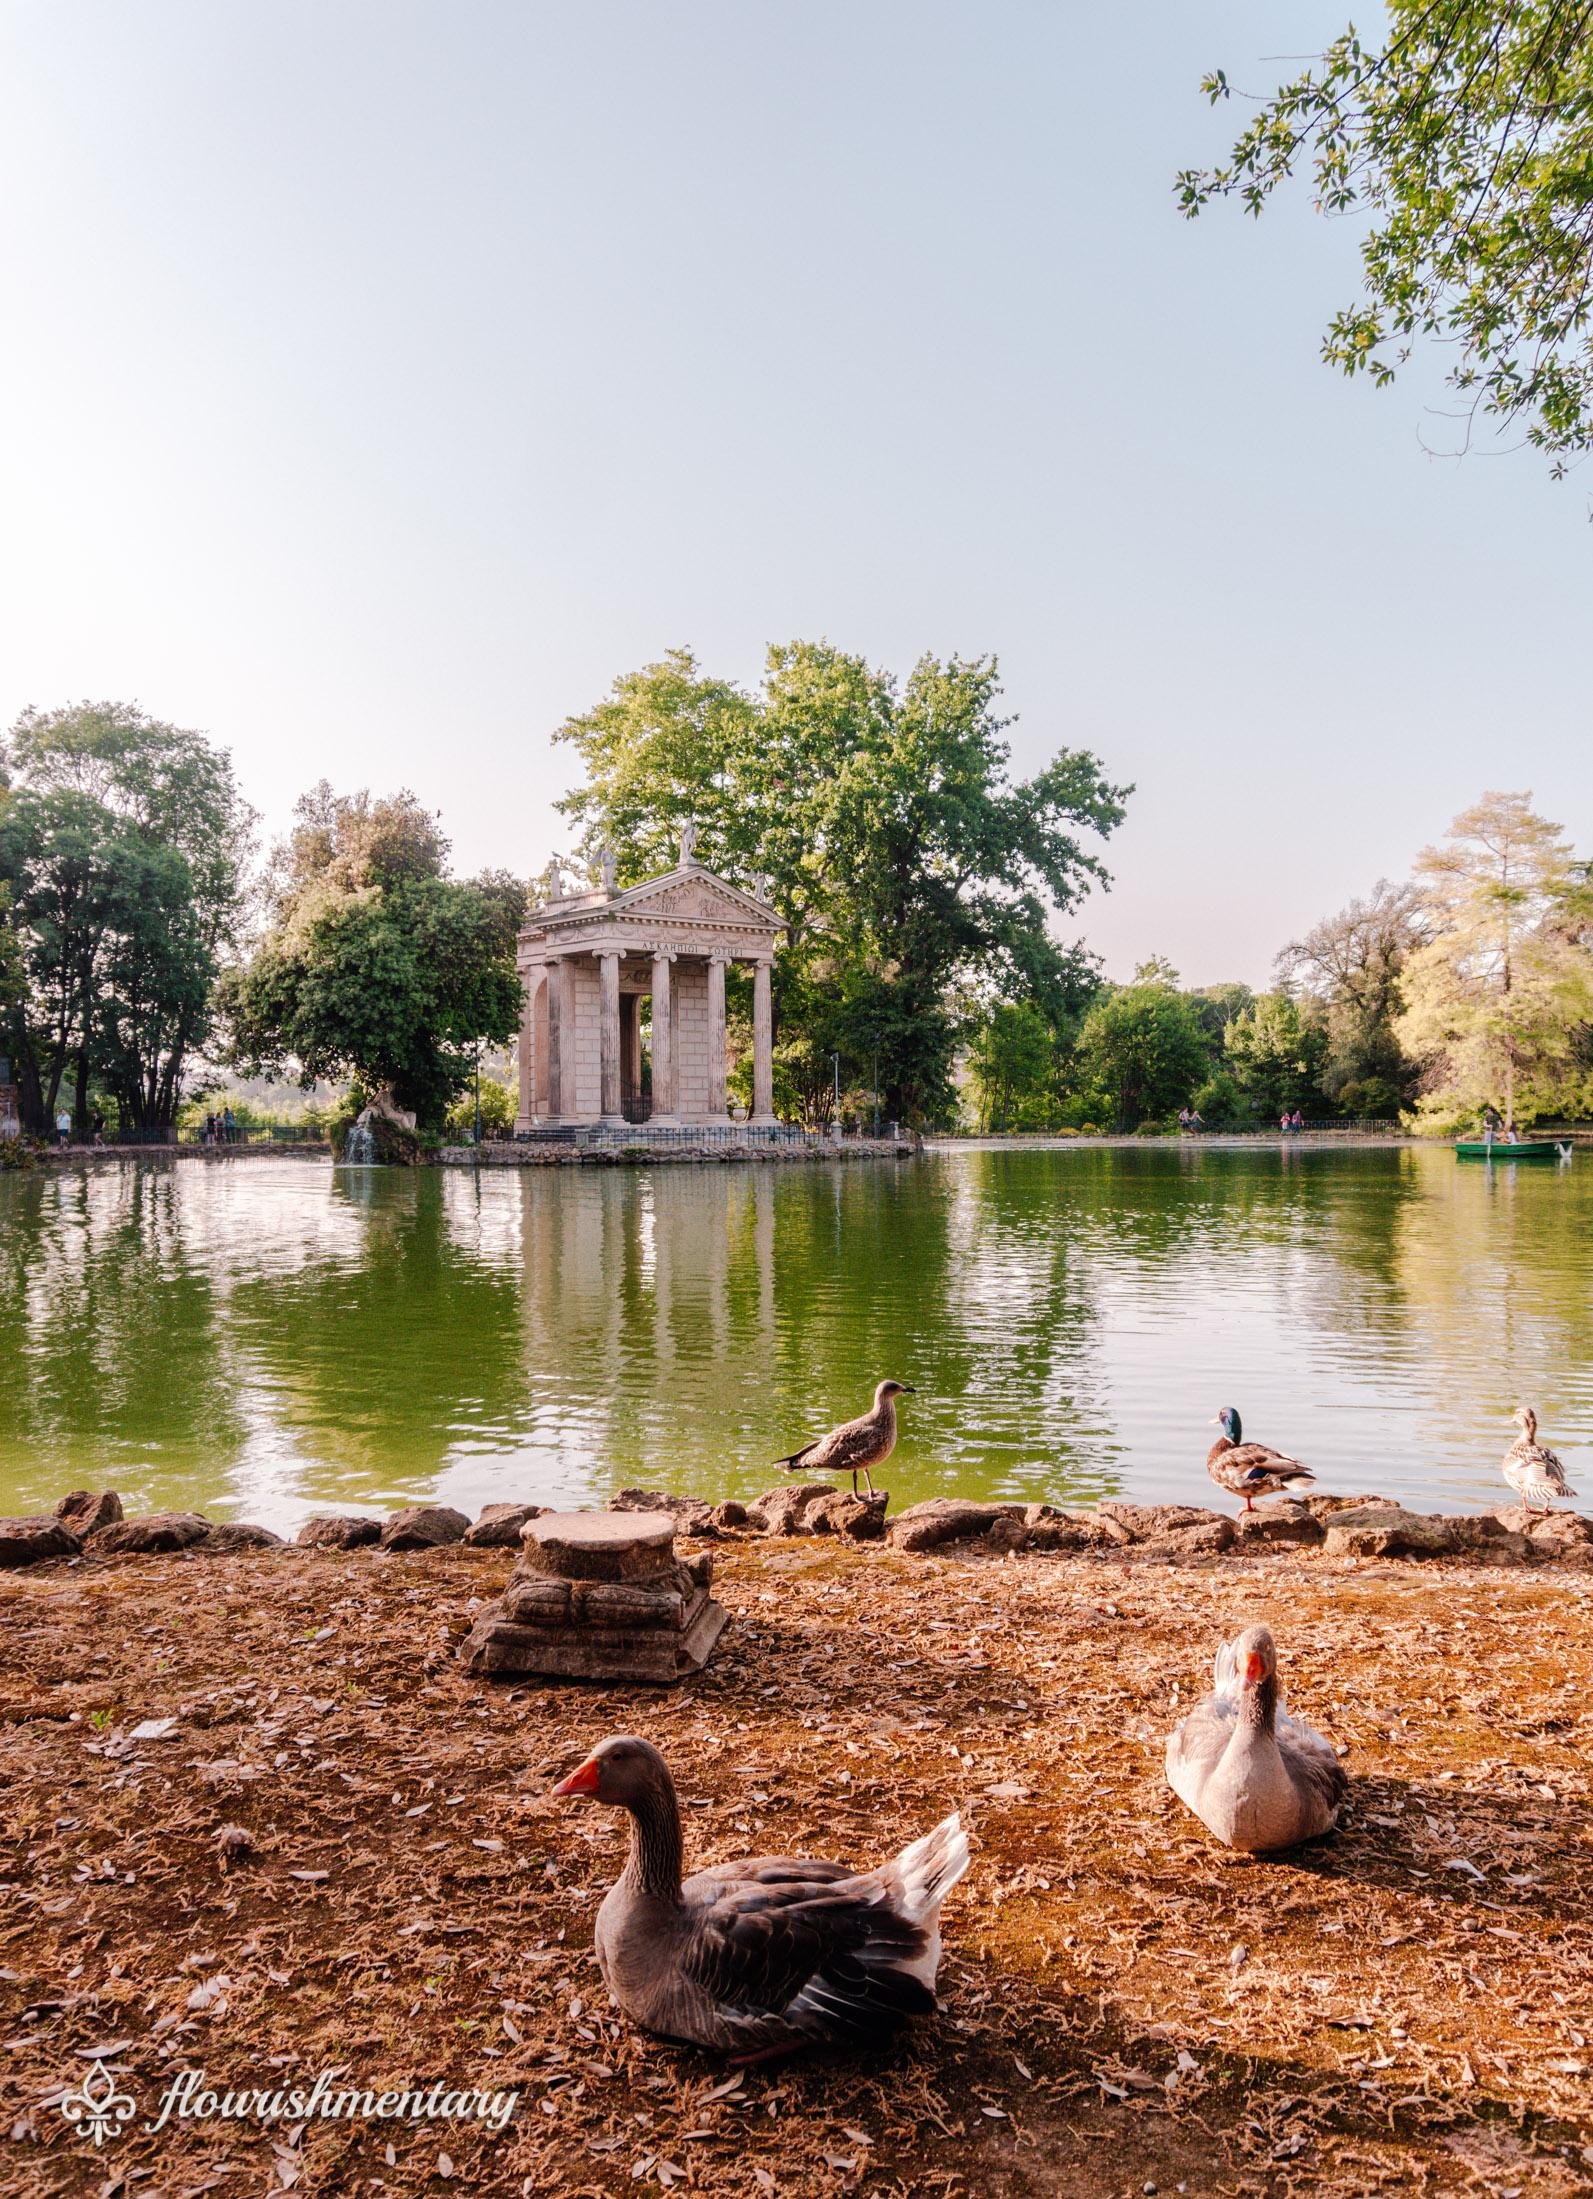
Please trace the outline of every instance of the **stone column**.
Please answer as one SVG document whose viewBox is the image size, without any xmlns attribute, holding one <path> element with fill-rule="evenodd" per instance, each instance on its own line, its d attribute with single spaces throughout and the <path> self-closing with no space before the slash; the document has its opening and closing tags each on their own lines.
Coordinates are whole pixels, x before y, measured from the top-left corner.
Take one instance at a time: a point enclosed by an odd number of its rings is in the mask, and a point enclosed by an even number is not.
<svg viewBox="0 0 1593 2199">
<path fill-rule="evenodd" d="M 771 959 L 759 956 L 754 965 L 753 1032 L 753 1093 L 751 1119 L 753 1124 L 770 1126 L 776 1121 L 773 1108 Z"/>
<path fill-rule="evenodd" d="M 516 1130 L 527 1130 L 532 1127 L 536 1112 L 535 1001 L 538 972 L 533 966 L 525 971 L 522 978 L 522 1017 L 518 1042 L 518 1101 Z"/>
<path fill-rule="evenodd" d="M 616 950 L 599 953 L 600 1000 L 599 1035 L 600 1057 L 600 1115 L 604 1125 L 622 1125 L 620 1061 L 620 956 Z"/>
<path fill-rule="evenodd" d="M 565 1050 L 567 998 L 564 961 L 552 960 L 546 967 L 548 1002 L 548 1119 L 553 1125 L 561 1121 L 565 1112 Z M 568 1020 L 568 1039 L 573 1053 L 574 1020 L 572 1015 Z M 571 1081 L 573 1086 L 573 1059 L 571 1065 Z"/>
<path fill-rule="evenodd" d="M 728 954 L 723 950 L 714 950 L 707 959 L 708 1032 L 708 1115 L 710 1121 L 719 1122 L 727 1119 L 726 1092 L 726 1032 L 725 971 Z"/>
<path fill-rule="evenodd" d="M 653 956 L 652 1019 L 652 1122 L 669 1125 L 676 1121 L 673 1035 L 672 954 L 660 949 Z"/>
</svg>

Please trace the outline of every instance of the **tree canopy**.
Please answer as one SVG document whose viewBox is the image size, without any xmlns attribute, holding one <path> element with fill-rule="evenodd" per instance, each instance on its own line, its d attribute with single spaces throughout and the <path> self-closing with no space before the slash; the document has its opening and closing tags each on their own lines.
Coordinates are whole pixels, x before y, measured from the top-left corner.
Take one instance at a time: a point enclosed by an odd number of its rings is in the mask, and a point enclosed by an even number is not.
<svg viewBox="0 0 1593 2199">
<path fill-rule="evenodd" d="M 1455 819 L 1443 844 L 1423 851 L 1417 865 L 1431 934 L 1409 959 L 1403 977 L 1405 1005 L 1397 1030 L 1403 1044 L 1426 1061 L 1421 1111 L 1438 1119 L 1501 1104 L 1507 1116 L 1548 1113 L 1586 1104 L 1589 1095 L 1585 1064 L 1587 1028 L 1593 1021 L 1593 956 L 1583 942 L 1589 914 L 1588 885 L 1558 827 L 1532 810 L 1530 793 L 1490 793 Z"/>
<path fill-rule="evenodd" d="M 9 892 L 13 960 L 20 958 L 24 988 L 11 1001 L 5 1034 L 28 1126 L 43 1129 L 65 1099 L 81 1129 L 94 1090 L 115 1102 L 124 1126 L 167 1129 L 176 1117 L 186 1066 L 211 1032 L 213 983 L 242 923 L 242 877 L 253 816 L 238 794 L 229 758 L 199 734 L 151 719 L 135 706 L 109 702 L 22 713 L 0 754 L 0 882 Z"/>
<path fill-rule="evenodd" d="M 514 966 L 515 935 L 523 913 L 524 891 L 498 873 L 470 883 L 444 874 L 448 845 L 437 824 L 408 791 L 376 801 L 366 791 L 339 797 L 324 780 L 296 805 L 294 828 L 273 854 L 269 868 L 270 929 L 248 965 L 230 974 L 222 993 L 233 1062 L 247 1073 L 296 1071 L 304 1083 L 353 1076 L 370 1091 L 388 1091 L 428 1129 L 436 1129 L 471 1075 L 476 1042 L 505 1043 L 519 1027 L 520 989 Z"/>
<path fill-rule="evenodd" d="M 1386 35 L 1368 44 L 1350 26 L 1319 57 L 1260 103 L 1223 164 L 1178 175 L 1182 209 L 1193 217 L 1214 198 L 1235 197 L 1255 216 L 1284 182 L 1309 165 L 1319 212 L 1369 217 L 1362 245 L 1363 296 L 1333 316 L 1322 344 L 1326 362 L 1386 386 L 1420 340 L 1431 339 L 1452 353 L 1447 377 L 1461 403 L 1463 448 L 1478 410 L 1551 455 L 1557 471 L 1593 439 L 1593 16 L 1583 0 L 1386 0 Z M 1214 103 L 1232 96 L 1227 73 L 1217 69 L 1201 87 Z"/>
<path fill-rule="evenodd" d="M 670 866 L 681 826 L 695 822 L 701 860 L 750 886 L 763 874 L 793 934 L 776 970 L 776 1009 L 783 1039 L 842 1054 L 848 1082 L 879 1060 L 887 1114 L 936 1120 L 949 1110 L 960 992 L 1034 1003 L 1055 1026 L 1078 1014 L 1094 985 L 1093 965 L 1080 948 L 1059 943 L 1050 926 L 1107 875 L 1094 845 L 1119 823 L 1129 788 L 1111 785 L 1092 752 L 1064 747 L 1032 779 L 1013 779 L 995 660 L 923 657 L 903 681 L 823 642 L 772 646 L 756 692 L 704 674 L 685 648 L 619 680 L 605 700 L 560 728 L 586 775 L 564 803 L 590 860 L 611 844 L 626 882 Z"/>
</svg>

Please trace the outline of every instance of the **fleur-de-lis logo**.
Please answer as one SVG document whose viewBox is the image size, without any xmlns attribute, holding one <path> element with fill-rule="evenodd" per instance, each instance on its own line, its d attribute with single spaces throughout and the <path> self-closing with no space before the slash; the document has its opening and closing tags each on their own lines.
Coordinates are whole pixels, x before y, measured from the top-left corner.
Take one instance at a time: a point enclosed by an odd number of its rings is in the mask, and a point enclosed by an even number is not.
<svg viewBox="0 0 1593 2199">
<path fill-rule="evenodd" d="M 136 2101 L 128 2094 L 120 2091 L 115 2078 L 99 2060 L 92 2062 L 79 2090 L 65 2095 L 59 2103 L 62 2115 L 98 2148 L 109 2138 L 116 2136 L 137 2111 Z"/>
</svg>

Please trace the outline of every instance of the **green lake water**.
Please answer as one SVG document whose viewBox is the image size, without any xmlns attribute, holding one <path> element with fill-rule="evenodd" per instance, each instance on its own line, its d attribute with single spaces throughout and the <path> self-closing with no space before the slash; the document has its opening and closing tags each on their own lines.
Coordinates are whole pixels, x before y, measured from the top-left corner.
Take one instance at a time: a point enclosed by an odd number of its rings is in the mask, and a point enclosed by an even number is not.
<svg viewBox="0 0 1593 2199">
<path fill-rule="evenodd" d="M 317 1161 L 134 1163 L 0 1178 L 0 1512 L 46 1508 L 69 1487 L 116 1487 L 131 1508 L 186 1506 L 290 1529 L 314 1509 L 382 1507 L 436 1496 L 468 1511 L 497 1498 L 591 1503 L 627 1485 L 748 1496 L 774 1481 L 767 1462 L 866 1403 L 880 1374 L 916 1384 L 885 1479 L 896 1507 L 940 1492 L 1088 1501 L 1107 1494 L 1225 1504 L 1202 1471 L 1217 1407 L 1239 1404 L 1247 1433 L 1295 1451 L 1331 1490 L 1377 1490 L 1442 1509 L 1507 1500 L 1497 1469 L 1518 1399 L 1535 1403 L 1585 1502 L 1593 1491 L 1593 1156 L 1562 1168 L 1462 1166 L 1443 1149 L 1330 1150 L 1178 1148 L 947 1151 L 909 1162 L 501 1171 L 336 1171 Z"/>
</svg>

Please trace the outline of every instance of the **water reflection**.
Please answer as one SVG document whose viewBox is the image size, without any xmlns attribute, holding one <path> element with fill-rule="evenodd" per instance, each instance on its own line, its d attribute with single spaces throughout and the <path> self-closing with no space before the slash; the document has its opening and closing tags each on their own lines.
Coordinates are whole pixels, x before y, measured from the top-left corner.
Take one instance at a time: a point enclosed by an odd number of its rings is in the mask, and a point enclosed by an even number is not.
<svg viewBox="0 0 1593 2199">
<path fill-rule="evenodd" d="M 1331 1152 L 1303 1145 L 1279 1155 L 1200 1148 L 973 1152 L 899 1165 L 334 1173 L 310 1162 L 138 1165 L 0 1180 L 0 1507 L 32 1508 L 74 1484 L 112 1482 L 137 1504 L 196 1503 L 290 1526 L 313 1508 L 442 1496 L 469 1508 L 500 1495 L 587 1502 L 629 1482 L 750 1494 L 769 1482 L 768 1460 L 862 1403 L 885 1372 L 917 1384 L 889 1478 L 897 1504 L 930 1494 L 1005 1492 L 1079 1501 L 1110 1492 L 1202 1500 L 1209 1414 L 1237 1401 L 1252 1432 L 1296 1448 L 1329 1484 L 1465 1505 L 1492 1498 L 1511 1405 L 1529 1394 L 1565 1453 L 1593 1431 L 1587 1243 L 1593 1170 L 1461 1170 L 1443 1151 Z"/>
</svg>

